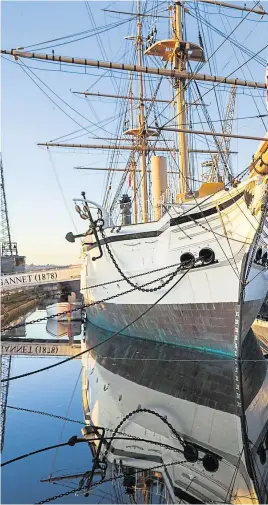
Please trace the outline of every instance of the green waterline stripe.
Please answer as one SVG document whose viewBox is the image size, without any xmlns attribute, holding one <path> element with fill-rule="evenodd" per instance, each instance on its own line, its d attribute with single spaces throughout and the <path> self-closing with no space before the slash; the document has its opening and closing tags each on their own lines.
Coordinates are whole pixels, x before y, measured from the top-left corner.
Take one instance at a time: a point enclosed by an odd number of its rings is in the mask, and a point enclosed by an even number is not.
<svg viewBox="0 0 268 505">
<path fill-rule="evenodd" d="M 135 338 L 160 343 L 167 345 L 175 345 L 173 346 L 204 352 L 221 355 L 222 356 L 235 358 L 235 353 L 230 351 L 226 351 L 205 346 L 197 346 L 188 344 L 183 344 L 177 343 L 174 339 L 174 342 L 163 339 L 159 336 L 158 339 L 153 339 L 148 337 L 136 336 L 132 335 L 134 336 L 127 335 L 123 333 L 120 333 L 121 336 L 124 336 L 128 338 Z M 102 330 L 106 331 L 111 332 L 111 330 L 109 330 L 99 327 L 100 331 Z M 97 329 L 98 327 L 93 324 Z"/>
<path fill-rule="evenodd" d="M 179 347 L 181 347 L 195 350 L 207 352 L 215 354 L 219 354 L 228 357 L 235 357 L 235 356 L 234 352 L 224 351 L 219 349 L 215 349 L 210 347 L 202 346 L 197 346 L 182 344 L 174 344 L 177 345 Z"/>
</svg>

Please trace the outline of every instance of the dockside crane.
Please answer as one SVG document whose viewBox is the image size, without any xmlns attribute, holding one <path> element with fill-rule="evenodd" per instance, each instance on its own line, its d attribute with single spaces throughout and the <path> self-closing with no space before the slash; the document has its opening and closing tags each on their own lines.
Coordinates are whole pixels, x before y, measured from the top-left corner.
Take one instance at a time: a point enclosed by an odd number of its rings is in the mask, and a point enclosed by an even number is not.
<svg viewBox="0 0 268 505">
<path fill-rule="evenodd" d="M 6 420 L 6 414 L 7 402 L 9 386 L 9 381 L 4 381 L 6 382 L 2 382 L 1 389 L 1 445 L 1 453 L 2 453 L 4 445 L 5 428 Z M 7 355 L 2 355 L 1 358 L 1 378 L 5 380 L 9 378 L 11 369 L 11 356 Z"/>
<path fill-rule="evenodd" d="M 2 159 L 2 155 L 0 152 L 0 164 L 1 178 L 0 182 L 1 186 L 1 242 L 2 251 L 1 249 L 2 256 L 12 256 L 14 253 L 17 254 L 17 248 L 16 244 L 12 243 L 11 238 L 10 226 L 9 223 L 7 205 L 4 181 L 4 176 Z M 9 385 L 8 381 L 2 383 L 1 390 L 1 452 L 2 452 L 4 444 L 5 427 L 6 417 L 6 409 Z M 10 375 L 11 365 L 11 356 L 1 355 L 1 379 L 8 379 Z"/>
<path fill-rule="evenodd" d="M 230 91 L 229 98 L 224 118 L 222 122 L 222 131 L 226 136 L 220 138 L 219 144 L 219 148 L 224 151 L 225 154 L 223 160 L 220 155 L 220 151 L 216 154 L 209 160 L 203 162 L 201 165 L 203 167 L 209 168 L 209 170 L 203 174 L 203 179 L 207 182 L 214 182 L 218 181 L 223 180 L 225 175 L 230 155 L 230 147 L 231 137 L 229 136 L 232 132 L 233 123 L 235 107 L 236 99 L 236 85 L 231 85 Z"/>
</svg>

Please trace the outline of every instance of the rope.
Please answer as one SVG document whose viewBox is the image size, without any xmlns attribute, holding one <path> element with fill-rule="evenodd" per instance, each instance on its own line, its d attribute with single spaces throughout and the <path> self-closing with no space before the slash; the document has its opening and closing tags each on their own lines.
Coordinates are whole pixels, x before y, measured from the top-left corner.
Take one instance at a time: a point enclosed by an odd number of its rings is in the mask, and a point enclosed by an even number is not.
<svg viewBox="0 0 268 505">
<path fill-rule="evenodd" d="M 150 467 L 146 469 L 136 470 L 133 472 L 128 474 L 130 477 L 130 475 L 134 475 L 148 471 L 156 470 L 160 468 L 166 468 L 170 466 L 184 464 L 188 461 L 184 460 L 182 461 L 177 461 L 165 464 L 165 463 L 152 467 Z M 68 496 L 77 492 L 81 491 L 81 487 L 69 491 L 56 495 L 53 496 L 37 503 L 36 505 L 42 505 L 63 497 Z M 91 488 L 97 487 L 97 486 L 120 479 L 125 475 L 123 474 L 116 476 L 112 476 L 111 478 L 103 480 L 104 481 L 97 482 L 91 485 Z"/>
<path fill-rule="evenodd" d="M 101 300 L 88 303 L 89 304 L 83 304 L 78 308 L 71 309 L 54 315 L 44 317 L 31 321 L 25 322 L 15 325 L 7 327 L 2 328 L 2 332 L 15 329 L 20 327 L 37 323 L 58 317 L 64 314 L 68 314 L 88 307 L 97 305 L 129 293 L 138 288 L 134 283 L 134 288 L 130 290 L 124 292 L 120 292 L 115 295 L 112 295 Z M 110 282 L 94 285 L 84 289 L 90 289 L 114 283 L 119 281 L 110 281 Z M 146 286 L 164 278 L 170 274 L 167 274 L 152 281 L 147 282 L 142 286 Z M 169 268 L 174 265 L 172 265 L 158 269 L 161 270 Z M 146 272 L 138 275 L 142 276 L 155 271 L 150 272 Z M 136 276 L 131 276 L 134 277 Z"/>
<path fill-rule="evenodd" d="M 78 440 L 76 436 L 74 436 L 70 438 L 68 442 L 57 444 L 40 449 L 37 450 L 12 459 L 0 464 L 1 467 L 3 467 L 17 461 L 24 459 L 33 455 L 41 453 L 50 450 L 60 447 L 63 447 L 69 445 L 69 446 L 73 446 L 77 443 L 83 442 L 87 440 L 80 439 L 82 440 Z"/>
<path fill-rule="evenodd" d="M 185 277 L 187 273 L 191 270 L 192 266 L 191 265 L 184 273 L 163 295 L 145 310 L 142 314 L 138 316 L 132 321 L 123 327 L 123 328 L 109 336 L 109 337 L 102 342 L 100 342 L 92 347 L 65 359 L 65 360 L 61 361 L 34 371 L 29 372 L 19 375 L 11 377 L 7 379 L 2 379 L 1 382 L 5 382 L 22 378 L 44 371 L 48 370 L 55 367 L 63 364 L 77 358 L 78 357 L 100 346 L 127 329 L 149 312 L 152 308 L 158 304 L 166 295 L 170 293 L 173 288 L 178 285 L 179 282 Z"/>
<path fill-rule="evenodd" d="M 90 443 L 88 442 L 90 441 L 85 438 L 79 438 L 75 435 L 70 438 L 67 442 L 60 444 L 56 444 L 52 446 L 47 446 L 47 447 L 30 452 L 7 461 L 1 464 L 0 466 L 3 467 L 10 464 L 26 458 L 31 456 L 37 454 L 61 447 L 68 446 L 72 447 L 78 443 Z M 105 440 L 111 440 L 109 439 L 118 440 L 125 440 L 129 441 L 129 437 L 117 437 L 111 436 L 113 437 L 105 437 Z M 93 441 L 99 441 L 103 440 L 103 437 L 97 437 L 93 439 L 95 440 Z M 142 441 L 147 442 L 147 440 L 145 439 L 141 439 Z M 153 443 L 158 444 L 158 443 L 153 441 L 150 443 Z M 170 449 L 170 446 L 166 446 L 169 447 Z"/>
<path fill-rule="evenodd" d="M 7 408 L 10 408 L 15 410 L 29 412 L 50 417 L 62 420 L 79 424 L 85 426 L 85 423 L 81 421 L 75 420 L 61 416 L 60 416 L 53 414 L 35 410 L 29 409 L 13 406 L 7 405 Z M 165 444 L 151 440 L 143 439 L 134 435 L 129 434 L 119 430 L 118 426 L 117 433 L 117 434 L 122 435 L 126 437 L 130 440 L 132 439 L 136 441 L 140 441 L 149 443 L 163 447 L 172 450 L 176 452 L 182 452 L 181 450 L 173 447 L 167 444 Z M 114 433 L 114 430 L 110 428 L 105 427 L 101 427 L 101 429 L 105 430 L 105 431 Z M 98 429 L 100 428 L 99 426 Z"/>
</svg>

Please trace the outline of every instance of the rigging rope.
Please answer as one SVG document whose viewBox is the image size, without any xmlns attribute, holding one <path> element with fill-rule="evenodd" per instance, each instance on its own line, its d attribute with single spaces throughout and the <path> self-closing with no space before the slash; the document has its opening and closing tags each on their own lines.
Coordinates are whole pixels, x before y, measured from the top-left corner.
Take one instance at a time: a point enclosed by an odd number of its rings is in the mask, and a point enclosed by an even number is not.
<svg viewBox="0 0 268 505">
<path fill-rule="evenodd" d="M 177 461 L 169 463 L 165 463 L 152 467 L 146 468 L 148 469 L 137 470 L 137 469 L 133 472 L 128 474 L 130 477 L 130 475 L 134 475 L 148 471 L 156 470 L 162 468 L 166 468 L 171 466 L 183 464 L 187 463 L 186 459 L 185 461 Z M 77 488 L 51 497 L 36 503 L 36 505 L 42 505 L 63 497 L 68 496 L 77 492 L 81 491 L 80 487 Z M 117 476 L 112 476 L 111 478 L 102 480 L 102 481 L 94 483 L 91 485 L 91 489 L 108 482 L 111 482 L 115 480 L 120 479 L 125 476 L 122 474 Z"/>
<path fill-rule="evenodd" d="M 231 76 L 233 73 L 240 69 L 250 61 L 258 54 L 264 51 L 268 46 L 268 44 L 267 44 L 263 47 L 247 60 L 225 77 L 223 78 L 224 79 L 216 84 L 215 83 L 215 88 L 224 83 L 224 80 Z M 159 130 L 164 129 L 165 126 L 173 120 L 177 118 L 180 114 L 176 114 L 173 118 L 165 123 L 159 127 Z M 211 88 L 203 94 L 201 98 L 203 99 L 207 94 L 213 90 L 213 88 Z M 185 111 L 189 109 L 190 105 L 187 105 L 184 110 Z M 192 79 L 193 81 L 193 77 L 189 82 L 189 84 Z M 151 125 L 149 126 L 152 126 L 152 122 Z"/>
<path fill-rule="evenodd" d="M 145 315 L 172 291 L 173 288 L 177 286 L 180 281 L 185 277 L 187 273 L 191 270 L 192 266 L 187 269 L 181 277 L 163 294 L 141 314 L 133 320 L 118 331 L 109 336 L 108 338 L 92 347 L 59 362 L 47 366 L 40 369 L 29 372 L 8 378 L 9 379 L 2 379 L 1 382 L 7 382 L 32 375 L 40 372 L 45 371 L 63 364 L 72 360 L 92 350 L 97 348 L 104 343 L 105 343 L 121 333 L 130 327 L 134 324 Z M 120 292 L 117 296 L 121 296 Z M 102 303 L 101 301 L 97 303 Z"/>
</svg>

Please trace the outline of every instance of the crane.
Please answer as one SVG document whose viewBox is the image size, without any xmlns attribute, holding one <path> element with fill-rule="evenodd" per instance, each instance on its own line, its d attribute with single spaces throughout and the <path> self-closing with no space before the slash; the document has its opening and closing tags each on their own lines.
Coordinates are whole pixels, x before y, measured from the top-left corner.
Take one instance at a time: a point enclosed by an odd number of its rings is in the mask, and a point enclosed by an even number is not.
<svg viewBox="0 0 268 505">
<path fill-rule="evenodd" d="M 5 426 L 6 420 L 6 412 L 8 393 L 9 385 L 9 381 L 5 381 L 7 382 L 2 382 L 1 391 L 1 453 L 2 453 L 4 445 Z M 12 359 L 10 355 L 2 355 L 1 358 L 1 378 L 4 379 L 8 379 L 10 375 L 11 365 L 11 359 Z"/>
<path fill-rule="evenodd" d="M 230 155 L 230 147 L 231 137 L 221 137 L 219 144 L 219 150 L 224 149 L 225 154 L 224 158 L 221 157 L 219 152 L 212 157 L 211 160 L 208 160 L 202 163 L 201 166 L 209 168 L 208 172 L 203 174 L 203 179 L 208 182 L 222 181 L 227 171 L 227 165 Z M 232 85 L 230 89 L 229 99 L 226 110 L 224 119 L 222 123 L 222 129 L 223 133 L 227 134 L 231 134 L 232 130 L 235 107 L 236 97 L 236 85 Z"/>
<path fill-rule="evenodd" d="M 12 255 L 14 249 L 14 245 L 11 240 L 11 235 L 8 214 L 6 196 L 5 192 L 4 175 L 2 159 L 2 155 L 0 152 L 0 160 L 1 180 L 0 185 L 1 183 L 1 216 L 2 230 L 1 234 L 2 254 L 3 256 Z"/>
</svg>

